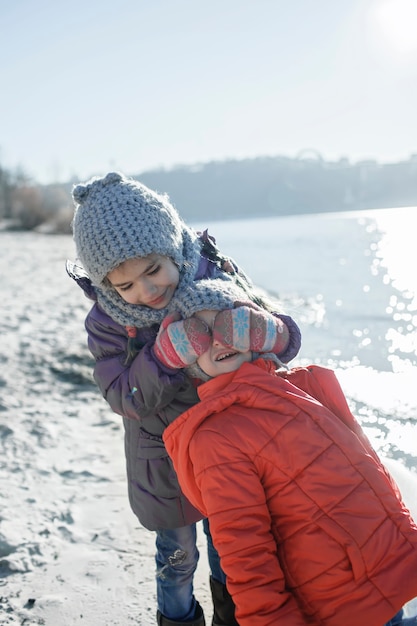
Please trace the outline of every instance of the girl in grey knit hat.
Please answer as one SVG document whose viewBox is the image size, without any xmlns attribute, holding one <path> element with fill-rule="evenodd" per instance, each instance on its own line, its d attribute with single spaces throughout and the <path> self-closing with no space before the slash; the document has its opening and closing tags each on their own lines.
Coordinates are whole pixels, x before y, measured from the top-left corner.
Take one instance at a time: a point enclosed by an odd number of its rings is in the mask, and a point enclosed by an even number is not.
<svg viewBox="0 0 417 626">
<path fill-rule="evenodd" d="M 203 612 L 193 593 L 193 576 L 197 565 L 196 522 L 203 517 L 184 496 L 162 440 L 162 432 L 171 421 L 199 399 L 185 368 L 196 362 L 204 335 L 184 322 L 197 310 L 210 308 L 216 310 L 233 309 L 236 301 L 244 299 L 264 305 L 262 298 L 247 277 L 232 260 L 222 256 L 207 232 L 197 233 L 185 224 L 166 196 L 156 193 L 137 181 L 113 171 L 102 178 L 95 178 L 74 188 L 75 213 L 72 226 L 77 255 L 83 267 L 68 262 L 66 269 L 93 302 L 85 322 L 89 348 L 95 360 L 94 378 L 104 397 L 114 412 L 122 416 L 125 430 L 125 448 L 129 498 L 132 509 L 143 526 L 156 532 L 157 623 L 161 626 L 170 626 L 184 623 L 201 626 L 205 624 Z M 202 522 L 207 536 L 211 588 L 214 606 L 213 626 L 235 626 L 234 605 L 227 591 L 217 552 L 212 543 L 207 519 Z M 294 358 L 300 348 L 300 332 L 294 320 L 275 310 L 271 327 L 280 328 L 285 337 L 279 357 L 284 363 Z M 172 367 L 170 346 L 164 340 L 172 330 L 186 338 L 186 352 L 178 342 L 176 355 L 187 355 Z"/>
</svg>

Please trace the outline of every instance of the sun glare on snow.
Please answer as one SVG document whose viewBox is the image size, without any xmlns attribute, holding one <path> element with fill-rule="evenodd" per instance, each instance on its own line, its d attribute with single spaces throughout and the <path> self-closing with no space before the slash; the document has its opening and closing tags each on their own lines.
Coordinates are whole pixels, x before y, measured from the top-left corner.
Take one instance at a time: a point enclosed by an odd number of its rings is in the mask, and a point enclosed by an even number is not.
<svg viewBox="0 0 417 626">
<path fill-rule="evenodd" d="M 380 0 L 375 6 L 375 17 L 378 28 L 387 45 L 395 52 L 402 55 L 406 55 L 417 52 L 417 0 Z"/>
</svg>

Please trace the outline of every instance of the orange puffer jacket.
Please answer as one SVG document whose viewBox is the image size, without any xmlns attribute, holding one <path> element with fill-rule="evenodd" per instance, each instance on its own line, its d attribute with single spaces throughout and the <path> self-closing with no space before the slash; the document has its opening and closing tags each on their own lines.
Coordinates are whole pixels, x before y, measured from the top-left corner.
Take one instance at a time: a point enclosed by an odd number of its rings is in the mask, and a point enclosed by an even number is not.
<svg viewBox="0 0 417 626">
<path fill-rule="evenodd" d="M 176 419 L 165 431 L 164 440 L 185 494 L 209 519 L 212 535 L 228 580 L 228 587 L 236 604 L 236 616 L 240 626 L 297 626 L 307 624 L 331 626 L 383 626 L 409 600 L 417 595 L 417 527 L 402 501 L 397 487 L 382 465 L 349 409 L 333 371 L 315 365 L 276 375 L 264 360 L 243 364 L 238 371 L 218 377 L 199 387 L 201 402 Z"/>
</svg>

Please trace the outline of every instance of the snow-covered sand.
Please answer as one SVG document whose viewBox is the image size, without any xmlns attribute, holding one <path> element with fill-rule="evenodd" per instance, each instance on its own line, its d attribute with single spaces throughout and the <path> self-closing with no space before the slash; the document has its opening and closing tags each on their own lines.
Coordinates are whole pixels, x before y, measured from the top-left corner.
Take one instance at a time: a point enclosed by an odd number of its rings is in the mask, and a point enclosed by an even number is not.
<svg viewBox="0 0 417 626">
<path fill-rule="evenodd" d="M 73 258 L 72 238 L 0 233 L 0 257 L 3 270 L 1 279 L 0 410 L 0 624 L 45 624 L 49 626 L 155 624 L 154 534 L 142 528 L 128 506 L 123 447 L 123 430 L 120 419 L 111 412 L 92 381 L 90 356 L 86 348 L 83 321 L 89 305 L 79 289 L 65 274 L 65 258 Z M 202 537 L 201 564 L 197 577 L 198 597 L 210 616 L 207 561 Z"/>
<path fill-rule="evenodd" d="M 1 287 L 2 313 L 0 317 L 0 444 L 0 624 L 13 624 L 57 626 L 103 626 L 136 624 L 146 626 L 155 625 L 154 535 L 140 526 L 128 505 L 124 465 L 123 430 L 119 418 L 111 412 L 92 382 L 92 362 L 86 347 L 83 321 L 90 304 L 64 272 L 65 259 L 74 257 L 71 237 L 0 233 Z M 204 540 L 200 529 L 201 560 L 196 579 L 196 593 L 211 623 L 211 608 Z M 407 489 L 407 497 L 415 503 L 415 476 L 392 460 L 392 466 Z"/>
</svg>

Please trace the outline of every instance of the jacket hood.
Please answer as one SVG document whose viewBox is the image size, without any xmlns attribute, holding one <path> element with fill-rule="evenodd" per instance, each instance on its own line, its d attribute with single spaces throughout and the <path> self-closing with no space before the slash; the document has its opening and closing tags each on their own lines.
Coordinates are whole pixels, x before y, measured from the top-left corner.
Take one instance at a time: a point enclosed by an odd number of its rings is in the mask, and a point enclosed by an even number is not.
<svg viewBox="0 0 417 626">
<path fill-rule="evenodd" d="M 196 507 L 206 514 L 200 493 L 193 479 L 193 467 L 189 453 L 190 443 L 201 425 L 212 416 L 223 412 L 233 405 L 235 414 L 237 405 L 255 410 L 257 405 L 256 398 L 258 392 L 262 390 L 270 392 L 272 383 L 275 397 L 282 397 L 313 415 L 319 406 L 323 406 L 331 411 L 369 447 L 369 442 L 351 412 L 344 394 L 333 371 L 320 366 L 299 367 L 288 370 L 276 371 L 274 362 L 261 359 L 242 364 L 238 370 L 216 377 L 201 385 L 197 389 L 201 402 L 192 407 L 177 418 L 165 429 L 163 436 L 166 448 L 173 461 L 177 474 L 181 476 L 183 491 Z"/>
<path fill-rule="evenodd" d="M 223 412 L 232 405 L 242 401 L 242 397 L 238 394 L 242 379 L 247 377 L 250 372 L 259 370 L 255 363 L 245 363 L 236 371 L 216 377 L 207 382 L 200 385 L 197 389 L 201 402 L 195 405 L 177 418 L 166 428 L 163 434 L 163 439 L 167 450 L 173 461 L 177 474 L 181 474 L 183 491 L 196 507 L 204 513 L 204 507 L 199 490 L 195 488 L 194 480 L 187 480 L 193 473 L 192 462 L 189 455 L 189 447 L 194 435 L 204 421 L 214 414 Z M 246 393 L 249 388 L 246 384 Z M 259 360 L 260 364 L 266 362 Z"/>
<path fill-rule="evenodd" d="M 91 280 L 88 276 L 83 268 L 75 263 L 67 259 L 66 264 L 66 271 L 69 277 L 72 278 L 83 291 L 86 296 L 93 301 L 97 301 L 97 295 L 94 287 Z"/>
<path fill-rule="evenodd" d="M 223 413 L 231 406 L 250 404 L 256 394 L 258 385 L 265 378 L 270 382 L 266 372 L 274 372 L 276 367 L 275 362 L 259 359 L 255 361 L 242 364 L 238 370 L 214 378 L 200 385 L 197 389 L 201 402 L 195 405 L 174 420 L 164 431 L 163 438 L 167 450 L 173 461 L 177 474 L 181 474 L 181 485 L 184 492 L 196 507 L 205 514 L 201 493 L 196 489 L 194 481 L 189 479 L 193 474 L 193 467 L 189 452 L 189 447 L 194 435 L 199 429 L 201 424 L 216 414 Z"/>
</svg>

